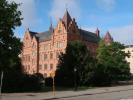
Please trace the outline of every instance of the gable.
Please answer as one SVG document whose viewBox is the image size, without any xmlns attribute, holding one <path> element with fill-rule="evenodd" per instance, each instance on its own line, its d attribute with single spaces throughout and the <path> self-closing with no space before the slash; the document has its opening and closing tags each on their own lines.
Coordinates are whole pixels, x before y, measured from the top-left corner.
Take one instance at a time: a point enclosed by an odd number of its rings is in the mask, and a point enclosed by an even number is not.
<svg viewBox="0 0 133 100">
<path fill-rule="evenodd" d="M 65 33 L 67 32 L 64 25 L 61 20 L 60 20 L 57 25 L 55 29 L 54 34 L 56 35 L 60 34 Z"/>
</svg>

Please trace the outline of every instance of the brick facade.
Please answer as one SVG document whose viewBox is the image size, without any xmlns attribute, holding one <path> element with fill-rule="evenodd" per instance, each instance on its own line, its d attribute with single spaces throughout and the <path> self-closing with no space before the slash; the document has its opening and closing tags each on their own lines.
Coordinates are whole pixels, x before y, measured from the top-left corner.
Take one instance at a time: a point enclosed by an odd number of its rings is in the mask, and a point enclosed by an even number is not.
<svg viewBox="0 0 133 100">
<path fill-rule="evenodd" d="M 32 32 L 28 29 L 26 31 L 23 40 L 23 48 L 21 56 L 22 63 L 24 71 L 25 72 L 29 74 L 38 73 L 42 73 L 45 77 L 49 77 L 52 72 L 56 70 L 56 67 L 58 63 L 58 55 L 61 53 L 59 52 L 64 52 L 65 54 L 65 51 L 68 41 L 79 40 L 83 41 L 87 46 L 90 50 L 93 56 L 97 55 L 96 54 L 96 50 L 98 46 L 99 37 L 100 31 L 97 29 L 95 33 L 90 32 L 85 30 L 79 29 L 77 24 L 74 18 L 72 19 L 68 12 L 69 11 L 66 11 L 62 19 L 59 20 L 57 25 L 54 29 L 51 25 L 48 31 L 42 33 Z"/>
</svg>

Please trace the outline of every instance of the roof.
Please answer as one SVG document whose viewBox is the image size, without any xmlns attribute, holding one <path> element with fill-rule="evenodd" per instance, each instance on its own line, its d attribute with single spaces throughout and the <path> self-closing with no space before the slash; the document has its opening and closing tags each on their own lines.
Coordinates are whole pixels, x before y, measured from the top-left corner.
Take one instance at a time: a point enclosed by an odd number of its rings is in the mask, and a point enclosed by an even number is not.
<svg viewBox="0 0 133 100">
<path fill-rule="evenodd" d="M 29 31 L 29 32 L 31 36 L 32 37 L 36 35 L 38 33 L 36 32 Z"/>
<path fill-rule="evenodd" d="M 80 34 L 84 40 L 86 40 L 90 42 L 97 43 L 98 43 L 99 39 L 99 37 L 97 37 L 97 35 L 95 33 L 91 32 L 85 30 L 79 29 Z M 34 35 L 37 39 L 38 37 L 39 42 L 41 42 L 51 39 L 51 36 L 52 32 L 50 31 L 46 31 L 41 33 L 33 32 L 29 31 L 33 38 Z"/>
<path fill-rule="evenodd" d="M 99 37 L 97 37 L 97 35 L 95 33 L 91 32 L 85 30 L 79 29 L 80 35 L 84 38 L 82 39 L 86 40 L 90 42 L 97 43 L 99 42 Z"/>
<path fill-rule="evenodd" d="M 72 21 L 71 17 L 67 10 L 66 11 L 62 19 L 62 20 L 64 23 L 66 28 L 68 28 L 69 23 Z"/>
<path fill-rule="evenodd" d="M 112 40 L 112 38 L 109 32 L 107 32 L 104 38 L 104 39 L 108 39 Z"/>
<path fill-rule="evenodd" d="M 51 39 L 51 33 L 52 35 L 51 31 L 47 31 L 45 32 L 39 33 L 35 35 L 35 36 L 38 38 L 39 42 L 43 42 L 43 41 Z"/>
<path fill-rule="evenodd" d="M 48 31 L 40 33 L 29 31 L 30 34 L 33 39 L 33 36 L 35 36 L 39 41 L 40 42 L 51 39 L 51 33 L 53 32 L 49 31 Z"/>
</svg>

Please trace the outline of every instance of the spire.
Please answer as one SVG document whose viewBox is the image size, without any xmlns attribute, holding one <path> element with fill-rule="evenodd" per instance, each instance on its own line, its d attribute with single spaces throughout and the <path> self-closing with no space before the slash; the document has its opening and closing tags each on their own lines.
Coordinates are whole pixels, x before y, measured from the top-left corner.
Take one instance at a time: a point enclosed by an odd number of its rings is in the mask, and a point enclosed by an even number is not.
<svg viewBox="0 0 133 100">
<path fill-rule="evenodd" d="M 66 28 L 68 28 L 69 23 L 72 21 L 71 17 L 66 8 L 66 11 L 62 19 L 62 20 L 64 23 Z"/>
<path fill-rule="evenodd" d="M 50 24 L 49 31 L 52 32 L 53 32 L 53 28 L 52 19 L 50 17 Z"/>
<path fill-rule="evenodd" d="M 97 37 L 101 36 L 100 35 L 100 31 L 97 27 L 95 34 L 96 32 Z"/>
<path fill-rule="evenodd" d="M 108 30 L 104 38 L 105 43 L 109 44 L 109 43 L 113 42 L 113 39 L 110 34 Z"/>
</svg>

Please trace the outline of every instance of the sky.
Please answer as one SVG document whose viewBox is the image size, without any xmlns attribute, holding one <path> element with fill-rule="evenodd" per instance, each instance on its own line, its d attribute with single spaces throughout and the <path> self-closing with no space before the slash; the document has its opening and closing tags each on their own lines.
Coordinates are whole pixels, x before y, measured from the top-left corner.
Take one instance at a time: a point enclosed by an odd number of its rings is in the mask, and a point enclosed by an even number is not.
<svg viewBox="0 0 133 100">
<path fill-rule="evenodd" d="M 58 20 L 63 17 L 64 13 L 67 8 L 72 18 L 75 18 L 77 23 L 80 28 L 90 31 L 95 32 L 96 28 L 99 28 L 101 37 L 105 37 L 104 36 L 108 30 L 109 31 L 115 41 L 121 42 L 122 44 L 129 45 L 133 45 L 133 18 L 133 0 L 8 0 L 10 3 L 10 1 L 14 1 L 17 3 L 22 3 L 20 7 L 18 8 L 22 13 L 22 17 L 24 18 L 22 21 L 22 25 L 14 30 L 17 37 L 23 38 L 25 32 L 28 27 L 30 31 L 40 32 L 47 31 L 49 27 L 51 22 L 52 22 L 53 26 L 56 27 Z"/>
</svg>

